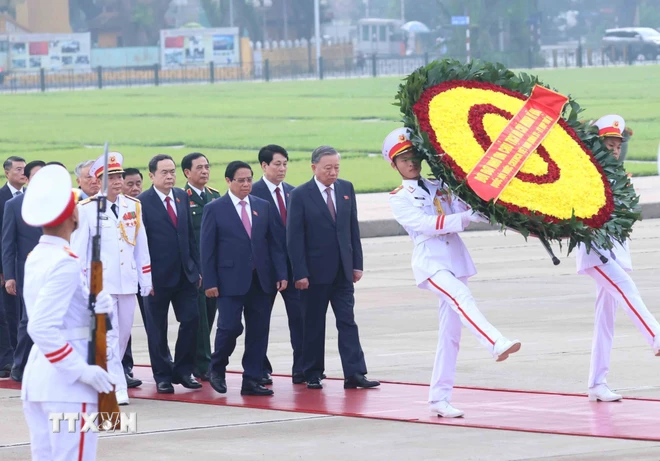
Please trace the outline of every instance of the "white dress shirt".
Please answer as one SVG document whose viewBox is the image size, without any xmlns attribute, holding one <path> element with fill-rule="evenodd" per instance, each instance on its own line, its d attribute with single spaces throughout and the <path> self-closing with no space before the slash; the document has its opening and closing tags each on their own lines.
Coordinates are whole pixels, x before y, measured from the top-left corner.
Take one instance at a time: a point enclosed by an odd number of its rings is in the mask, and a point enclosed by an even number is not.
<svg viewBox="0 0 660 461">
<path fill-rule="evenodd" d="M 195 193 L 196 191 L 197 195 L 201 197 L 201 195 L 203 191 L 195 187 L 191 184 L 189 182 L 187 183 L 191 190 L 192 189 Z"/>
<path fill-rule="evenodd" d="M 285 209 L 286 209 L 286 200 L 284 190 L 282 184 L 276 185 L 271 182 L 263 175 L 263 181 L 267 186 L 275 203 L 277 210 L 281 213 L 280 207 L 278 202 L 276 190 L 279 189 Z"/>
<path fill-rule="evenodd" d="M 243 199 L 237 197 L 230 191 L 227 192 L 232 201 L 238 214 L 239 218 L 242 223 L 242 206 L 240 203 L 241 199 L 246 202 L 245 208 L 251 225 L 252 225 L 252 216 L 250 202 L 247 196 Z"/>
<path fill-rule="evenodd" d="M 13 197 L 15 197 L 17 192 L 20 191 L 21 193 L 25 193 L 24 188 L 19 189 L 21 190 L 15 188 L 8 182 L 7 184 L 11 192 Z"/>
<path fill-rule="evenodd" d="M 170 197 L 170 204 L 174 211 L 175 215 L 179 216 L 178 215 L 177 209 L 174 196 L 172 189 L 167 196 L 160 191 L 155 187 L 154 188 L 154 189 L 158 195 L 166 210 L 167 210 L 167 204 L 165 201 L 166 197 Z"/>
<path fill-rule="evenodd" d="M 314 176 L 314 179 L 320 191 L 324 201 L 327 203 L 327 196 L 326 189 L 330 186 L 333 205 L 335 209 L 335 213 L 337 210 L 337 206 L 335 190 L 335 183 L 329 186 L 326 186 L 323 184 Z"/>
</svg>

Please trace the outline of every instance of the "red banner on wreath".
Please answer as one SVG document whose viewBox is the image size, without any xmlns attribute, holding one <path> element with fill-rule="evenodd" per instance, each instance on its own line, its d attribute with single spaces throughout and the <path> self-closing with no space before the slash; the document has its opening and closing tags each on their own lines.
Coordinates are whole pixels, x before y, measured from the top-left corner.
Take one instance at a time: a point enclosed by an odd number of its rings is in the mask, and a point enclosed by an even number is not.
<svg viewBox="0 0 660 461">
<path fill-rule="evenodd" d="M 536 84 L 531 95 L 520 110 L 510 121 L 467 177 L 467 183 L 478 196 L 486 201 L 497 200 L 506 187 L 516 175 L 526 160 L 539 146 L 560 118 L 563 107 L 568 101 L 567 97 L 540 86 Z"/>
</svg>

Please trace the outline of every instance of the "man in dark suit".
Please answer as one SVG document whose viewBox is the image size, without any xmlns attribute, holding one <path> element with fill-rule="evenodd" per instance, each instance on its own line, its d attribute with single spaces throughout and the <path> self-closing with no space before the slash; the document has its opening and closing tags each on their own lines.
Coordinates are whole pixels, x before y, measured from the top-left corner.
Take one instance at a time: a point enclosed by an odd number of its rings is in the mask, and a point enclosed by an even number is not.
<svg viewBox="0 0 660 461">
<path fill-rule="evenodd" d="M 220 196 L 220 192 L 207 186 L 210 176 L 210 165 L 207 158 L 203 154 L 197 152 L 186 155 L 182 160 L 181 165 L 184 175 L 188 180 L 184 189 L 189 197 L 195 241 L 200 246 L 200 235 L 204 206 Z M 199 324 L 195 360 L 194 376 L 204 381 L 208 381 L 208 370 L 211 358 L 210 334 L 217 308 L 215 298 L 207 298 L 201 287 L 198 296 Z"/>
<path fill-rule="evenodd" d="M 288 152 L 280 146 L 274 145 L 269 145 L 264 147 L 259 151 L 258 158 L 264 174 L 262 178 L 253 185 L 251 194 L 268 201 L 278 211 L 284 225 L 286 226 L 287 212 L 287 205 L 294 187 L 284 182 L 288 166 Z M 305 382 L 302 360 L 303 336 L 302 303 L 301 305 L 300 291 L 295 288 L 290 265 L 287 257 L 289 276 L 287 289 L 281 293 L 286 308 L 291 344 L 293 351 L 292 380 L 294 384 L 301 384 Z M 273 383 L 269 375 L 273 369 L 267 357 L 264 366 L 267 373 L 262 382 L 266 384 Z M 276 292 L 272 297 L 271 307 L 276 299 Z M 286 246 L 286 240 L 282 244 Z"/>
<path fill-rule="evenodd" d="M 312 180 L 296 188 L 291 194 L 288 211 L 287 230 L 287 246 L 296 287 L 302 291 L 304 328 L 303 365 L 308 389 L 322 389 L 321 380 L 324 368 L 325 329 L 327 308 L 329 301 L 334 311 L 339 335 L 339 350 L 345 379 L 344 388 L 373 387 L 380 385 L 378 381 L 369 381 L 366 377 L 367 370 L 354 317 L 354 284 L 362 278 L 363 258 L 358 225 L 356 198 L 352 183 L 338 179 L 340 156 L 334 148 L 322 145 L 312 153 L 312 169 L 314 173 Z"/>
<path fill-rule="evenodd" d="M 149 176 L 153 183 L 152 187 L 138 196 L 142 204 L 142 212 L 151 257 L 152 275 L 154 294 L 145 299 L 146 325 L 150 358 L 158 393 L 175 393 L 172 384 L 180 384 L 189 389 L 198 389 L 203 387 L 192 375 L 198 323 L 197 290 L 201 283 L 198 247 L 194 242 L 191 215 L 187 193 L 181 189 L 174 187 L 176 179 L 176 166 L 170 155 L 158 154 L 149 161 Z M 170 362 L 167 338 L 169 304 L 172 303 L 177 320 L 180 324 L 176 343 L 174 363 Z"/>
<path fill-rule="evenodd" d="M 203 277 L 206 296 L 217 297 L 218 319 L 214 351 L 211 357 L 209 382 L 218 393 L 227 392 L 225 373 L 229 358 L 243 329 L 240 317 L 245 316 L 245 351 L 242 362 L 244 368 L 241 395 L 265 396 L 274 394 L 272 390 L 264 387 L 261 383 L 269 333 L 272 298 L 277 291 L 285 290 L 287 286 L 286 254 L 282 243 L 284 238 L 284 227 L 276 210 L 266 201 L 249 195 L 252 187 L 252 170 L 246 162 L 234 161 L 227 166 L 225 175 L 229 190 L 227 194 L 205 206 L 201 232 L 201 247 L 203 263 Z"/>
<path fill-rule="evenodd" d="M 17 343 L 14 353 L 13 364 L 10 377 L 17 382 L 22 382 L 23 371 L 33 343 L 27 332 L 28 319 L 23 296 L 23 287 L 25 262 L 28 255 L 38 243 L 42 233 L 42 228 L 27 225 L 23 220 L 21 210 L 25 194 L 20 194 L 5 203 L 2 230 L 2 255 L 5 280 L 5 289 L 9 295 L 14 296 L 19 307 L 20 317 L 17 335 Z M 25 166 L 24 173 L 28 181 L 39 170 L 47 164 L 43 161 L 37 160 L 29 163 Z"/>
<path fill-rule="evenodd" d="M 143 176 L 139 169 L 133 168 L 125 168 L 122 174 L 123 179 L 122 194 L 129 197 L 137 198 L 142 192 Z M 142 384 L 141 380 L 134 378 L 132 370 L 134 365 L 132 354 L 132 338 L 130 336 L 124 356 L 122 359 L 122 365 L 126 376 L 127 388 L 134 388 L 138 387 Z M 140 293 L 140 287 L 138 283 L 138 291 L 136 295 L 141 316 L 144 324 L 146 329 L 146 319 L 144 309 L 144 300 Z"/>
<path fill-rule="evenodd" d="M 4 271 L 2 267 L 1 247 L 0 250 L 0 303 L 0 377 L 9 377 L 12 368 L 14 352 L 17 344 L 17 337 L 19 317 L 19 307 L 15 297 L 8 294 L 4 288 L 5 284 Z M 1 230 L 4 211 L 6 202 L 16 196 L 24 193 L 23 187 L 27 180 L 24 174 L 25 161 L 22 157 L 10 156 L 3 165 L 7 183 L 0 190 L 0 228 Z"/>
</svg>

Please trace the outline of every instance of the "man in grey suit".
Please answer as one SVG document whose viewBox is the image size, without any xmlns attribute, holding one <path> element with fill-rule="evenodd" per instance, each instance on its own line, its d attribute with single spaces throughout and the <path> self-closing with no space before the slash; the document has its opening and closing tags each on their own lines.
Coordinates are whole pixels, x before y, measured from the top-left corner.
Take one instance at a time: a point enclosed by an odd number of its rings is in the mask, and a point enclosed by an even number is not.
<svg viewBox="0 0 660 461">
<path fill-rule="evenodd" d="M 25 194 L 20 194 L 5 203 L 4 217 L 2 227 L 2 264 L 4 271 L 6 292 L 15 298 L 19 308 L 19 320 L 17 336 L 17 343 L 14 353 L 11 377 L 14 381 L 21 382 L 24 369 L 33 343 L 27 332 L 27 315 L 23 298 L 23 287 L 25 262 L 28 255 L 38 243 L 42 233 L 41 228 L 29 226 L 23 221 L 21 210 Z M 40 169 L 46 165 L 44 161 L 37 160 L 29 163 L 25 166 L 24 173 L 28 180 Z"/>
<path fill-rule="evenodd" d="M 0 287 L 0 378 L 9 377 L 12 366 L 14 351 L 17 344 L 17 334 L 19 318 L 19 309 L 14 297 L 10 296 L 5 290 Z M 3 164 L 4 172 L 8 182 L 0 190 L 0 229 L 2 224 L 5 203 L 14 197 L 24 193 L 24 186 L 27 179 L 24 174 L 25 161 L 22 157 L 12 156 L 5 160 Z M 0 285 L 4 288 L 5 282 L 4 272 L 2 267 L 1 246 L 0 249 Z"/>
</svg>

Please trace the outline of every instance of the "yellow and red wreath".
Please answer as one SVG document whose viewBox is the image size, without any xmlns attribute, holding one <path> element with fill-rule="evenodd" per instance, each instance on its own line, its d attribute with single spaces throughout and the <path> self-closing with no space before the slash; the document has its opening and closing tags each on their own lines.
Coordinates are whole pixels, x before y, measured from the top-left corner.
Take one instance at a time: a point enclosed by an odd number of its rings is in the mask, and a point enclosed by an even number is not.
<svg viewBox="0 0 660 461">
<path fill-rule="evenodd" d="M 474 208 L 490 217 L 493 221 L 527 234 L 541 235 L 548 240 L 570 239 L 569 252 L 577 243 L 596 244 L 607 249 L 610 237 L 622 241 L 628 237 L 633 223 L 640 216 L 632 210 L 638 201 L 625 171 L 604 148 L 597 135 L 588 127 L 583 126 L 577 121 L 578 105 L 571 98 L 563 115 L 547 133 L 539 146 L 526 160 L 495 202 L 482 200 L 468 185 L 465 179 L 528 99 L 538 79 L 524 75 L 517 76 L 500 65 L 485 63 L 475 63 L 465 66 L 455 61 L 437 61 L 417 70 L 400 89 L 398 96 L 406 125 L 414 131 L 413 141 L 418 151 L 426 157 L 436 177 L 442 180 L 450 189 Z"/>
</svg>

